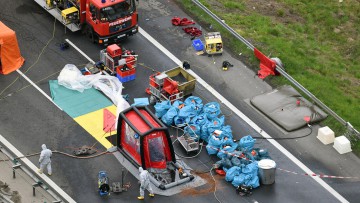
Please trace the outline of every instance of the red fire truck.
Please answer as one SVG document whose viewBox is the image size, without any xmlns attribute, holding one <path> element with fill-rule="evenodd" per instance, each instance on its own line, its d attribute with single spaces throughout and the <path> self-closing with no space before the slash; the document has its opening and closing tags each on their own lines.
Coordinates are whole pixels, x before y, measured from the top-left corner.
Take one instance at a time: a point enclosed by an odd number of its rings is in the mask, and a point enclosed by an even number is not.
<svg viewBox="0 0 360 203">
<path fill-rule="evenodd" d="M 138 32 L 138 14 L 136 7 L 135 0 L 33 0 L 36 2 L 73 32 L 81 30 L 86 34 L 90 41 L 99 43 L 100 44 L 107 44 L 115 42 L 121 39 L 134 34 Z"/>
</svg>

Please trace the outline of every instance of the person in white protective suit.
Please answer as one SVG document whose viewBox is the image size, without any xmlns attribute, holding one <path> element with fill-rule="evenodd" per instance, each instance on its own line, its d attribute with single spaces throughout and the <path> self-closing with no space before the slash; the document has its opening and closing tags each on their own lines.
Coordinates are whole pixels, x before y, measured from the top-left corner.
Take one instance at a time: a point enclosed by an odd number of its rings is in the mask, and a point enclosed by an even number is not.
<svg viewBox="0 0 360 203">
<path fill-rule="evenodd" d="M 38 171 L 41 174 L 44 170 L 45 167 L 47 167 L 47 169 L 48 175 L 52 175 L 51 160 L 52 153 L 50 149 L 47 149 L 46 145 L 44 144 L 42 144 L 42 150 L 40 155 L 39 162 L 40 167 Z"/>
<path fill-rule="evenodd" d="M 154 195 L 153 191 L 151 187 L 149 173 L 146 169 L 145 171 L 142 167 L 139 167 L 139 176 L 141 185 L 140 186 L 140 196 L 138 198 L 139 200 L 143 200 L 144 198 L 145 189 L 146 189 L 150 192 L 149 195 L 150 197 L 154 197 Z"/>
</svg>

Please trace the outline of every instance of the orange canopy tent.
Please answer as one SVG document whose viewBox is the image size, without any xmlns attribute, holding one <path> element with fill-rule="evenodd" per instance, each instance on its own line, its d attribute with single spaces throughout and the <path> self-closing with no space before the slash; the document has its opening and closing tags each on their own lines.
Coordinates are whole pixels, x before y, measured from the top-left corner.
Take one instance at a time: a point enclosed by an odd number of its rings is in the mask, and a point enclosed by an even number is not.
<svg viewBox="0 0 360 203">
<path fill-rule="evenodd" d="M 23 64 L 25 60 L 24 59 L 21 55 L 19 49 L 15 32 L 9 28 L 4 24 L 0 21 L 0 73 L 5 75 L 10 73 L 20 68 Z"/>
</svg>

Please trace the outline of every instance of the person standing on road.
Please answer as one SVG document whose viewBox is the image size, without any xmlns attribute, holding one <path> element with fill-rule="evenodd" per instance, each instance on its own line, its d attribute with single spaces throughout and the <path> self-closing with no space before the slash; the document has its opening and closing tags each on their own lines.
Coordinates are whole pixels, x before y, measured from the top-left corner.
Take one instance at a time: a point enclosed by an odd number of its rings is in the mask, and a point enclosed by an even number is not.
<svg viewBox="0 0 360 203">
<path fill-rule="evenodd" d="M 139 167 L 139 171 L 140 183 L 141 183 L 140 188 L 140 196 L 138 198 L 139 200 L 143 200 L 144 198 L 145 189 L 146 189 L 150 192 L 149 196 L 152 197 L 154 197 L 154 194 L 150 184 L 150 180 L 148 171 L 143 169 L 142 167 Z"/>
<path fill-rule="evenodd" d="M 42 144 L 42 150 L 40 155 L 39 162 L 40 168 L 38 170 L 39 173 L 42 174 L 44 170 L 45 167 L 47 167 L 47 171 L 49 176 L 51 176 L 52 175 L 51 160 L 52 153 L 50 149 L 47 149 L 46 145 L 44 144 Z"/>
</svg>

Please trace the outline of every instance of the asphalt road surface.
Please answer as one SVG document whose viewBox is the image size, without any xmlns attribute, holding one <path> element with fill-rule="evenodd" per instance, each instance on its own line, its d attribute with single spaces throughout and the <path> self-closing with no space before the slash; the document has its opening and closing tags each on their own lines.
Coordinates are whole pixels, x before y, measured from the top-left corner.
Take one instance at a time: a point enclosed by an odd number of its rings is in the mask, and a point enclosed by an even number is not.
<svg viewBox="0 0 360 203">
<path fill-rule="evenodd" d="M 180 28 L 171 26 L 170 20 L 174 16 L 188 16 L 171 1 L 140 1 L 139 10 L 140 26 L 180 60 L 188 60 L 192 65 L 192 70 L 200 76 L 253 121 L 263 130 L 273 137 L 288 137 L 307 134 L 308 128 L 289 133 L 284 131 L 252 108 L 246 101 L 253 96 L 270 91 L 271 87 L 264 82 L 253 77 L 254 73 L 227 53 L 217 57 L 197 56 L 191 45 L 191 40 Z M 61 52 L 59 44 L 68 38 L 93 60 L 98 60 L 99 52 L 103 47 L 91 43 L 80 33 L 71 33 L 58 22 L 54 23 L 54 19 L 33 1 L 1 1 L 0 20 L 11 28 L 16 31 L 21 52 L 26 62 L 20 70 L 39 86 L 46 94 L 50 95 L 48 80 L 56 79 L 60 70 L 68 63 L 84 66 L 88 61 L 73 48 Z M 41 144 L 46 143 L 50 148 L 71 153 L 73 148 L 96 143 L 95 139 L 90 135 L 69 116 L 59 109 L 36 89 L 30 86 L 28 82 L 21 77 L 1 95 L 0 116 L 0 134 L 16 147 L 24 154 L 39 152 Z M 234 187 L 219 176 L 215 176 L 217 190 L 216 195 L 221 202 L 314 202 L 340 202 L 335 196 L 311 177 L 303 175 L 304 171 L 281 151 L 268 141 L 259 139 L 255 146 L 267 149 L 279 168 L 301 173 L 297 175 L 277 170 L 275 184 L 267 186 L 263 185 L 253 191 L 253 196 L 241 197 L 236 194 Z M 111 154 L 92 159 L 80 160 L 54 154 L 53 161 L 54 175 L 50 178 L 77 202 L 135 202 L 138 195 L 137 179 L 129 173 L 125 178 L 125 182 L 131 182 L 130 190 L 118 195 L 112 195 L 105 199 L 99 197 L 97 190 L 97 173 L 101 170 L 107 170 L 111 180 L 116 180 L 120 177 L 119 173 L 120 163 Z M 313 134 L 303 139 L 278 141 L 313 172 L 332 175 L 360 177 L 358 169 L 359 159 L 351 153 L 339 156 L 331 146 L 324 146 L 315 138 L 318 126 L 314 126 Z M 139 33 L 121 43 L 124 47 L 134 50 L 139 56 L 139 62 L 158 71 L 163 71 L 178 66 L 145 37 Z M 208 184 L 196 189 L 193 194 L 179 194 L 169 197 L 157 196 L 153 199 L 146 198 L 146 202 L 217 202 L 212 189 L 213 184 L 210 174 L 204 174 Z M 145 89 L 148 84 L 148 77 L 153 71 L 143 66 L 138 66 L 136 80 L 124 84 L 124 94 L 129 94 L 130 98 L 146 97 Z M 359 179 L 325 179 L 324 181 L 350 202 L 357 202 Z M 226 123 L 232 127 L 236 139 L 249 134 L 255 137 L 262 135 L 224 105 L 222 105 L 223 114 L 226 115 Z M 205 171 L 210 169 L 216 159 L 207 155 L 204 149 L 197 158 L 184 161 L 192 168 Z M 210 92 L 198 84 L 194 95 L 199 96 L 205 101 L 218 101 Z M 20 75 L 16 72 L 5 76 L 0 75 L 0 83 L 1 91 L 13 82 Z M 227 72 L 220 71 L 220 63 L 226 59 L 236 65 Z M 183 153 L 181 147 L 175 144 L 175 148 L 178 153 Z M 37 164 L 37 157 L 30 157 L 32 163 Z M 98 144 L 97 149 L 102 152 L 105 148 Z M 47 44 L 46 48 L 37 61 L 40 52 Z M 54 38 L 49 42 L 55 27 Z"/>
</svg>

